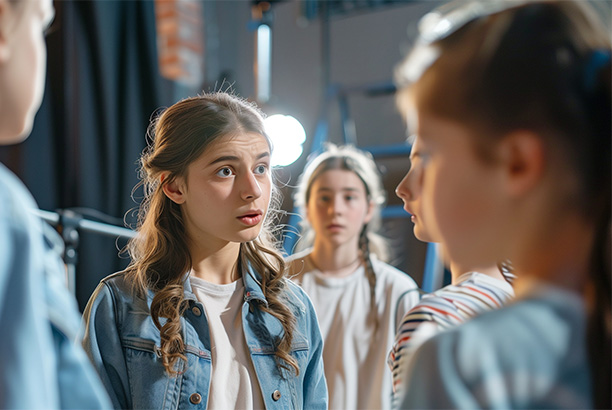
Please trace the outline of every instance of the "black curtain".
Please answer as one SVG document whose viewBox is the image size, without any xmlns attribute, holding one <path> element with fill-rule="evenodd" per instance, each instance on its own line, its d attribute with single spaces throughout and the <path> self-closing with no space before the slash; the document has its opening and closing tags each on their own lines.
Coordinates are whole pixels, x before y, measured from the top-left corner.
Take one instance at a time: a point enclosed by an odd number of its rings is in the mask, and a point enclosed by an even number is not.
<svg viewBox="0 0 612 410">
<path fill-rule="evenodd" d="M 145 136 L 151 115 L 159 106 L 172 104 L 172 85 L 160 77 L 157 63 L 154 10 L 154 1 L 97 0 L 93 1 L 55 1 L 56 19 L 48 36 L 48 67 L 45 96 L 30 138 L 20 145 L 1 148 L 0 159 L 17 173 L 32 192 L 41 209 L 50 210 L 75 208 L 86 215 L 96 211 L 111 216 L 99 221 L 123 224 L 125 213 L 138 205 L 132 198 L 131 192 L 137 181 L 137 160 L 146 143 Z M 125 240 L 117 241 L 113 238 L 81 231 L 78 252 L 76 279 L 76 296 L 82 309 L 101 278 L 126 266 L 128 259 L 118 257 L 118 248 L 125 246 Z M 134 222 L 134 215 L 127 213 L 127 222 Z"/>
</svg>

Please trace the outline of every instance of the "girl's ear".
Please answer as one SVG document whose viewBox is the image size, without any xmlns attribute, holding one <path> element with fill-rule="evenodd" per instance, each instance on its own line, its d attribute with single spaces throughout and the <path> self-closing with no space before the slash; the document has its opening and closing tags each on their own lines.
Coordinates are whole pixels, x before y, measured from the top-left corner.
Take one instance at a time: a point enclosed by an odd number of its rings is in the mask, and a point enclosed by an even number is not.
<svg viewBox="0 0 612 410">
<path fill-rule="evenodd" d="M 181 204 L 185 202 L 184 194 L 185 192 L 185 187 L 183 181 L 183 179 L 179 177 L 166 184 L 163 184 L 163 181 L 167 178 L 167 174 L 162 174 L 160 178 L 162 185 L 162 189 L 164 193 L 169 199 L 178 204 Z"/>
<path fill-rule="evenodd" d="M 536 187 L 544 175 L 546 158 L 543 139 L 537 134 L 531 131 L 523 130 L 510 133 L 504 137 L 500 144 L 500 157 L 503 163 L 507 191 L 510 196 L 521 196 Z"/>
</svg>

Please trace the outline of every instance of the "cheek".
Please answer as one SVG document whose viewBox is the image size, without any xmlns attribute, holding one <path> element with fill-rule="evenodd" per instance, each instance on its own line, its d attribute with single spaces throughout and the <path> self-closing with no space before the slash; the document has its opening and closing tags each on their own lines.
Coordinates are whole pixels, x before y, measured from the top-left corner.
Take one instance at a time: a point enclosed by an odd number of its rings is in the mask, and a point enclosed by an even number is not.
<svg viewBox="0 0 612 410">
<path fill-rule="evenodd" d="M 462 200 L 459 187 L 450 175 L 444 173 L 444 169 L 439 170 L 434 168 L 428 171 L 427 175 L 422 182 L 419 198 L 419 208 L 421 215 L 422 229 L 427 235 L 431 239 L 441 240 L 447 237 L 450 231 L 456 230 L 456 225 L 460 217 L 457 213 L 457 208 Z"/>
<path fill-rule="evenodd" d="M 31 72 L 30 76 L 31 80 L 29 86 L 32 104 L 32 109 L 37 109 L 41 102 L 44 89 L 44 83 L 46 71 L 46 45 L 40 31 L 39 27 L 33 24 L 28 33 L 27 43 L 24 47 L 28 56 L 28 67 L 24 67 L 25 70 L 29 70 Z"/>
<path fill-rule="evenodd" d="M 456 170 L 439 175 L 431 190 L 430 204 L 423 203 L 423 207 L 432 207 L 436 233 L 442 239 L 450 243 L 465 243 L 476 239 L 488 230 L 487 226 L 495 221 L 493 214 L 494 209 L 492 193 L 490 189 L 492 183 L 489 179 L 485 170 L 478 172 L 474 170 Z"/>
<path fill-rule="evenodd" d="M 366 223 L 366 219 L 368 210 L 367 204 L 360 203 L 353 204 L 353 206 L 349 207 L 350 211 L 350 220 L 355 222 L 355 227 L 360 227 Z"/>
<path fill-rule="evenodd" d="M 269 206 L 272 196 L 272 188 L 271 184 L 264 184 L 261 189 L 262 189 L 262 198 L 265 202 L 266 203 L 266 207 L 270 207 Z"/>
</svg>

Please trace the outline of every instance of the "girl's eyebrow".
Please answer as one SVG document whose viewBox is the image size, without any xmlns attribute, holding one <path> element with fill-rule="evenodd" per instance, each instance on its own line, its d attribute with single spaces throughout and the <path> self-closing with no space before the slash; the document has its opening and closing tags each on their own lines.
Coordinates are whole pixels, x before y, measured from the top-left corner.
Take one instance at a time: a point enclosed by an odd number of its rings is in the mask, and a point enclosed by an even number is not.
<svg viewBox="0 0 612 410">
<path fill-rule="evenodd" d="M 341 188 L 340 191 L 347 191 L 354 192 L 359 191 L 359 189 L 355 187 L 343 187 L 345 188 Z M 321 187 L 316 191 L 318 192 L 322 192 L 322 191 L 326 192 L 330 192 L 334 190 L 333 189 L 325 187 Z"/>
<path fill-rule="evenodd" d="M 240 159 L 239 157 L 230 155 L 225 155 L 217 158 L 209 163 L 209 165 L 211 165 L 216 164 L 220 162 L 233 161 L 239 161 Z M 256 157 L 256 160 L 260 160 L 267 157 L 271 157 L 269 152 L 263 152 Z"/>
</svg>

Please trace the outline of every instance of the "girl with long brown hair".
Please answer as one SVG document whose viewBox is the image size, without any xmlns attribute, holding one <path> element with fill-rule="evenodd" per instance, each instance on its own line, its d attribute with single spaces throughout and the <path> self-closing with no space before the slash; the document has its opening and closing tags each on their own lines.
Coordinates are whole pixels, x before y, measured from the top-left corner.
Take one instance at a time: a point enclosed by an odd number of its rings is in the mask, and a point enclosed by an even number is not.
<svg viewBox="0 0 612 410">
<path fill-rule="evenodd" d="M 321 357 L 322 343 L 316 316 L 308 298 L 301 289 L 286 279 L 284 262 L 276 248 L 270 228 L 276 203 L 271 200 L 274 190 L 270 166 L 271 146 L 264 129 L 262 115 L 254 105 L 228 93 L 218 92 L 187 99 L 174 104 L 155 119 L 150 129 L 152 142 L 141 158 L 142 180 L 145 196 L 140 209 L 138 236 L 128 245 L 132 261 L 126 270 L 103 279 L 86 307 L 84 345 L 108 389 L 117 408 L 232 408 L 326 408 L 327 394 Z"/>
</svg>

